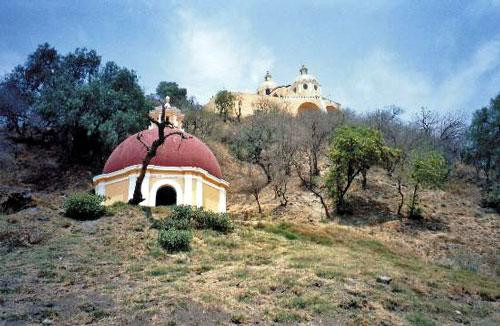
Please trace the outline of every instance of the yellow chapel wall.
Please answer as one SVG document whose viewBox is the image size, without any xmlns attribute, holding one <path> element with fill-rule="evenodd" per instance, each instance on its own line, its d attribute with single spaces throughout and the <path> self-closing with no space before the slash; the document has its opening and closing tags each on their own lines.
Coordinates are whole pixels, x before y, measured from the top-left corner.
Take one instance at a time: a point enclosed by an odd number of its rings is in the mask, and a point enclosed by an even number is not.
<svg viewBox="0 0 500 326">
<path fill-rule="evenodd" d="M 203 205 L 202 205 L 204 209 L 211 210 L 217 212 L 219 211 L 219 190 L 205 183 L 203 183 Z"/>
<path fill-rule="evenodd" d="M 128 179 L 129 178 L 122 180 L 108 184 L 106 184 L 105 189 L 105 197 L 106 199 L 105 204 L 112 204 L 119 201 L 126 202 L 128 201 L 128 191 L 129 183 Z"/>
</svg>

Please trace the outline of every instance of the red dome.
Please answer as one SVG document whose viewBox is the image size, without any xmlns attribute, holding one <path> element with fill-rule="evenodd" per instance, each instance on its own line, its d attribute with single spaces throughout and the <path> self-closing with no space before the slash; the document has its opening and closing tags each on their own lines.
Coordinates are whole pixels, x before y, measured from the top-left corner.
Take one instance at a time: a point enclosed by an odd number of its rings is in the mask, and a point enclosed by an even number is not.
<svg viewBox="0 0 500 326">
<path fill-rule="evenodd" d="M 221 170 L 217 160 L 211 150 L 201 141 L 197 138 L 185 132 L 183 133 L 189 138 L 183 139 L 178 135 L 173 135 L 167 138 L 164 144 L 158 148 L 156 156 L 151 160 L 150 165 L 170 167 L 196 167 L 201 168 L 217 178 L 222 178 Z M 129 137 L 116 147 L 108 159 L 103 169 L 103 173 L 110 173 L 134 165 L 141 165 L 146 153 L 146 149 L 137 139 L 137 134 Z M 142 141 L 149 146 L 158 136 L 158 129 L 154 129 L 142 131 Z M 165 133 L 179 132 L 179 129 L 165 129 Z"/>
</svg>

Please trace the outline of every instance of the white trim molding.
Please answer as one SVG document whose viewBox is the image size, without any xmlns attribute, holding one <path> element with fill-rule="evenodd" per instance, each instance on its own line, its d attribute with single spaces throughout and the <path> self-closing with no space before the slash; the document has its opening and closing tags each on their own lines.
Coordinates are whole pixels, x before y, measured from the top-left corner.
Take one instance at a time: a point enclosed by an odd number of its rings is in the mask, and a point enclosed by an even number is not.
<svg viewBox="0 0 500 326">
<path fill-rule="evenodd" d="M 163 166 L 149 165 L 147 169 L 150 171 L 155 170 L 169 172 L 196 172 L 201 174 L 211 181 L 216 183 L 221 184 L 226 188 L 229 188 L 229 183 L 224 180 L 214 176 L 205 170 L 201 168 L 197 167 L 167 167 Z M 94 185 L 103 179 L 111 178 L 126 173 L 136 170 L 138 175 L 142 165 L 133 165 L 110 173 L 101 174 L 94 177 L 93 178 Z"/>
</svg>

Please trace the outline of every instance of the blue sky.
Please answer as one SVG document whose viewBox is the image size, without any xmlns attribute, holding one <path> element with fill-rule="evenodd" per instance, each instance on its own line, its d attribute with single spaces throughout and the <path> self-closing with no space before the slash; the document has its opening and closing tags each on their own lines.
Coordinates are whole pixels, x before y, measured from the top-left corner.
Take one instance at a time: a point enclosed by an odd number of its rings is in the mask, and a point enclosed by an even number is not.
<svg viewBox="0 0 500 326">
<path fill-rule="evenodd" d="M 270 70 L 277 82 L 285 84 L 294 80 L 301 64 L 305 63 L 322 84 L 323 94 L 360 112 L 391 105 L 401 106 L 409 115 L 423 106 L 440 111 L 469 112 L 487 104 L 491 98 L 500 92 L 500 0 L 455 1 L 349 1 L 345 0 L 333 1 L 312 0 L 306 1 L 157 1 L 150 0 L 92 1 L 38 1 L 4 0 L 0 2 L 0 73 L 6 73 L 15 65 L 23 62 L 39 43 L 48 42 L 64 54 L 80 47 L 95 48 L 105 61 L 113 60 L 136 71 L 146 92 L 153 92 L 160 80 L 177 81 L 203 104 L 219 89 L 255 91 L 266 70 Z"/>
</svg>

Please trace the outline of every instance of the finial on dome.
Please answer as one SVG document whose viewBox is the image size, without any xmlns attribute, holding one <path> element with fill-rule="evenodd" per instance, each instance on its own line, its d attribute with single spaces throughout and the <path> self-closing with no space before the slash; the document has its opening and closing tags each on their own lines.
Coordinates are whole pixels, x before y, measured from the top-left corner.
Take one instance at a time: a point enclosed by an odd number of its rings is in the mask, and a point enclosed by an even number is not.
<svg viewBox="0 0 500 326">
<path fill-rule="evenodd" d="M 301 75 L 309 73 L 308 72 L 308 70 L 306 66 L 304 65 L 306 64 L 303 64 L 300 70 L 299 70 Z"/>
<path fill-rule="evenodd" d="M 165 100 L 165 105 L 166 107 L 170 107 L 170 96 L 165 96 L 164 102 Z"/>
<path fill-rule="evenodd" d="M 267 81 L 272 80 L 272 76 L 269 71 L 267 71 L 265 77 L 265 81 Z"/>
</svg>

